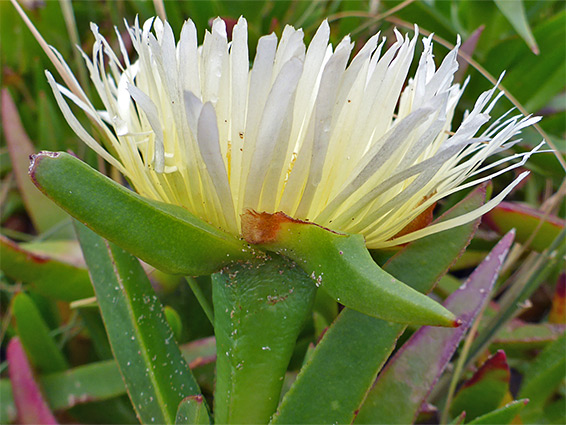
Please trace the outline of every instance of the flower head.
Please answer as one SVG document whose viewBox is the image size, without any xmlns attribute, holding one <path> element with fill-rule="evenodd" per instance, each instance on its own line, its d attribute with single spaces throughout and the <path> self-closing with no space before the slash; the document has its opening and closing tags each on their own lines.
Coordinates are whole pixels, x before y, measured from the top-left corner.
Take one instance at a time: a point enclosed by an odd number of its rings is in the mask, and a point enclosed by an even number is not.
<svg viewBox="0 0 566 425">
<path fill-rule="evenodd" d="M 471 221 L 497 204 L 518 182 L 521 176 L 482 208 L 446 222 L 422 228 L 409 225 L 425 212 L 430 211 L 438 200 L 523 164 L 531 153 L 515 155 L 483 166 L 484 159 L 517 143 L 510 138 L 539 119 L 535 117 L 505 116 L 490 123 L 490 114 L 499 96 L 494 88 L 482 94 L 457 128 L 452 127 L 454 112 L 465 85 L 454 84 L 458 46 L 446 56 L 437 70 L 434 62 L 432 37 L 421 39 L 424 46 L 414 77 L 407 78 L 419 39 L 417 27 L 413 39 L 395 32 L 396 41 L 387 49 L 379 34 L 372 37 L 350 61 L 354 45 L 347 36 L 334 48 L 329 43 L 329 23 L 323 21 L 307 49 L 301 31 L 287 25 L 279 41 L 273 33 L 261 38 L 250 70 L 246 20 L 240 17 L 229 42 L 224 21 L 216 19 L 199 47 L 196 28 L 190 19 L 184 25 L 177 43 L 170 25 L 155 18 L 127 29 L 138 58 L 132 63 L 120 37 L 120 59 L 92 24 L 95 42 L 91 59 L 83 53 L 94 85 L 106 110 L 97 111 L 73 78 L 73 92 L 57 83 L 48 72 L 48 78 L 62 112 L 79 137 L 124 174 L 139 193 L 146 197 L 182 206 L 200 218 L 238 236 L 241 231 L 240 215 L 248 209 L 271 213 L 281 211 L 294 218 L 313 222 L 334 230 L 363 234 L 370 249 L 392 246 Z M 83 129 L 65 101 L 65 97 L 79 105 L 107 136 L 108 151 L 101 146 Z M 516 158 L 519 162 L 495 168 Z"/>
</svg>

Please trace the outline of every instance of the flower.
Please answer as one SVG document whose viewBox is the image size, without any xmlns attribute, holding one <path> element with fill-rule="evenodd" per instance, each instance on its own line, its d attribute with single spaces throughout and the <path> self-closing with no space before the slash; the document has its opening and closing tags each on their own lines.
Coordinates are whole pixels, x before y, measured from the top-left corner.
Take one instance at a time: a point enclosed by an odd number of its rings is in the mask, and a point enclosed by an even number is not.
<svg viewBox="0 0 566 425">
<path fill-rule="evenodd" d="M 452 129 L 453 114 L 467 81 L 461 86 L 453 81 L 457 67 L 457 45 L 435 69 L 432 37 L 422 38 L 423 48 L 414 77 L 407 78 L 419 38 L 417 27 L 412 38 L 395 31 L 395 42 L 388 48 L 378 34 L 371 38 L 349 62 L 354 45 L 347 36 L 334 48 L 329 44 L 330 26 L 324 21 L 306 49 L 302 30 L 286 26 L 279 42 L 274 33 L 260 38 L 251 70 L 249 63 L 246 19 L 239 18 L 229 42 L 224 21 L 216 19 L 199 47 L 195 25 L 189 20 L 184 24 L 177 44 L 170 24 L 155 18 L 127 29 L 138 59 L 131 63 L 119 33 L 121 60 L 92 24 L 95 41 L 91 59 L 83 53 L 92 81 L 106 110 L 98 111 L 90 102 L 59 55 L 72 90 L 56 83 L 51 73 L 46 75 L 64 116 L 81 139 L 124 174 L 137 191 L 147 198 L 180 205 L 200 218 L 234 235 L 241 235 L 241 214 L 248 210 L 272 213 L 281 211 L 294 218 L 315 223 L 342 232 L 363 234 L 368 248 L 383 248 L 397 245 L 474 220 L 500 202 L 527 173 L 523 174 L 483 207 L 451 220 L 425 227 L 410 225 L 432 209 L 438 200 L 522 165 L 532 152 L 513 155 L 484 166 L 483 160 L 516 144 L 512 139 L 520 130 L 538 121 L 539 117 L 505 116 L 490 122 L 490 112 L 501 95 L 495 87 L 479 97 L 458 128 Z M 97 143 L 74 116 L 64 97 L 81 107 L 105 134 L 108 150 Z"/>
</svg>

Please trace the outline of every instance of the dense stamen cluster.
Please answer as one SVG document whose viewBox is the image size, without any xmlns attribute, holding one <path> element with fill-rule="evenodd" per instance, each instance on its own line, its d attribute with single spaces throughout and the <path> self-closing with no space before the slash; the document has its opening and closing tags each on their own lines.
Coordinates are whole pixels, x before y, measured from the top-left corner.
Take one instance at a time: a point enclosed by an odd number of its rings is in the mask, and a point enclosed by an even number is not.
<svg viewBox="0 0 566 425">
<path fill-rule="evenodd" d="M 278 212 L 343 232 L 363 234 L 370 249 L 393 246 L 473 220 L 500 202 L 524 175 L 519 178 L 480 209 L 449 221 L 406 233 L 404 229 L 439 200 L 523 164 L 531 153 L 514 155 L 484 166 L 485 159 L 516 144 L 511 140 L 520 130 L 538 121 L 537 117 L 512 116 L 499 118 L 480 133 L 480 129 L 490 121 L 490 112 L 501 95 L 495 88 L 482 94 L 457 128 L 452 127 L 453 114 L 466 84 L 454 84 L 458 46 L 446 56 L 437 70 L 434 62 L 432 37 L 421 39 L 424 46 L 414 77 L 407 78 L 419 38 L 417 28 L 413 39 L 395 32 L 396 40 L 388 49 L 377 34 L 350 60 L 354 45 L 347 36 L 334 48 L 329 43 L 330 27 L 323 21 L 307 49 L 301 31 L 287 25 L 280 40 L 273 34 L 261 38 L 250 70 L 246 20 L 240 17 L 229 42 L 224 21 L 216 19 L 199 47 L 196 28 L 190 19 L 184 25 L 177 43 L 170 25 L 155 18 L 127 29 L 138 58 L 132 63 L 120 37 L 121 60 L 93 24 L 92 29 L 96 39 L 91 58 L 83 54 L 96 89 L 106 109 L 98 112 L 83 94 L 79 96 L 48 78 L 62 111 L 79 136 L 128 178 L 138 192 L 146 197 L 183 206 L 197 216 L 229 232 L 240 235 L 240 215 L 247 210 Z M 103 129 L 114 157 L 96 142 L 79 124 L 64 99 L 64 95 L 77 104 Z"/>
</svg>

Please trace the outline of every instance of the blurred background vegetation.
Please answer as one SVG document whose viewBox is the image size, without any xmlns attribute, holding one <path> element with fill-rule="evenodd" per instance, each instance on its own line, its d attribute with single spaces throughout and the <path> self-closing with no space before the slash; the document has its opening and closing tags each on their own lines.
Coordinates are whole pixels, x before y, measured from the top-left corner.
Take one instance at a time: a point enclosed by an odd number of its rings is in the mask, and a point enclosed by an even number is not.
<svg viewBox="0 0 566 425">
<path fill-rule="evenodd" d="M 520 372 L 528 369 L 538 350 L 556 339 L 563 329 L 551 326 L 564 324 L 564 313 L 550 314 L 564 304 L 564 294 L 558 290 L 564 263 L 560 261 L 539 282 L 531 282 L 545 264 L 545 252 L 564 227 L 565 205 L 566 101 L 566 4 L 561 0 L 530 1 L 512 0 L 461 0 L 381 1 L 375 0 L 267 1 L 212 0 L 208 1 L 164 1 L 165 13 L 175 33 L 179 34 L 183 21 L 190 18 L 196 23 L 201 41 L 213 18 L 220 15 L 229 25 L 243 15 L 248 21 L 251 59 L 258 38 L 273 31 L 280 35 L 286 24 L 304 28 L 307 43 L 323 19 L 328 19 L 331 27 L 331 41 L 335 45 L 349 33 L 359 49 L 377 31 L 391 38 L 393 28 L 410 33 L 416 23 L 422 34 L 435 33 L 435 57 L 440 61 L 461 36 L 463 44 L 458 78 L 472 77 L 459 106 L 459 119 L 481 92 L 490 88 L 503 71 L 507 71 L 502 84 L 506 94 L 491 115 L 498 116 L 513 108 L 544 117 L 539 127 L 527 129 L 515 149 L 519 152 L 528 150 L 545 138 L 554 150 L 534 155 L 524 167 L 533 171 L 524 184 L 511 195 L 512 205 L 524 204 L 532 208 L 518 216 L 503 215 L 502 222 L 519 227 L 519 241 L 527 244 L 515 246 L 500 285 L 510 287 L 518 282 L 534 294 L 529 305 L 514 306 L 513 317 L 521 313 L 522 322 L 538 325 L 527 336 L 508 335 L 511 356 L 510 364 Z M 77 138 L 67 125 L 54 100 L 44 74 L 45 69 L 56 71 L 9 1 L 0 1 L 0 50 L 2 89 L 2 139 L 0 143 L 1 213 L 1 234 L 19 243 L 20 248 L 61 260 L 65 264 L 80 264 L 77 246 L 69 243 L 72 231 L 68 217 L 44 200 L 27 179 L 27 155 L 41 150 L 60 151 L 71 150 L 91 164 L 104 170 L 104 166 Z M 88 289 L 66 297 L 71 286 L 59 279 L 63 272 L 34 271 L 29 255 L 13 267 L 11 253 L 18 250 L 5 239 L 0 285 L 2 355 L 0 370 L 5 375 L 5 342 L 25 329 L 16 316 L 27 317 L 32 329 L 38 328 L 29 310 L 38 312 L 37 320 L 47 329 L 61 363 L 61 369 L 106 358 L 110 356 L 98 313 L 94 309 L 78 312 L 68 304 L 87 295 Z M 94 41 L 89 24 L 94 21 L 113 47 L 118 48 L 114 26 L 120 34 L 126 33 L 124 19 L 131 24 L 138 16 L 141 22 L 159 13 L 159 3 L 147 0 L 47 1 L 19 1 L 45 39 L 61 53 L 85 88 L 89 86 L 88 76 L 75 43 L 88 53 Z M 178 342 L 184 344 L 212 334 L 212 329 L 185 282 L 152 270 L 151 278 L 164 304 L 169 306 L 168 318 L 177 329 Z M 467 253 L 438 288 L 438 297 L 444 297 L 479 262 L 505 228 L 482 227 Z M 73 409 L 72 414 L 81 421 L 107 422 L 129 422 L 132 418 L 128 405 L 116 403 L 111 409 L 93 414 L 86 403 Z M 306 331 L 294 366 L 299 367 L 302 353 L 313 339 L 315 323 Z M 213 373 L 204 367 L 197 375 L 204 390 L 211 390 Z M 496 192 L 514 179 L 511 172 L 494 182 Z M 555 410 L 564 405 L 564 380 L 554 387 L 560 404 Z M 502 321 L 497 329 L 491 329 L 486 341 L 493 341 L 498 331 L 511 332 Z M 193 282 L 209 297 L 209 283 L 205 277 Z M 13 301 L 23 290 L 31 303 Z M 438 208 L 445 209 L 456 202 L 455 197 Z M 36 281 L 47 277 L 53 280 L 43 286 Z M 12 417 L 3 409 L 3 422 Z M 36 350 L 45 350 L 39 341 Z M 557 415 L 543 420 L 552 422 Z M 538 345 L 529 344 L 535 338 Z"/>
</svg>

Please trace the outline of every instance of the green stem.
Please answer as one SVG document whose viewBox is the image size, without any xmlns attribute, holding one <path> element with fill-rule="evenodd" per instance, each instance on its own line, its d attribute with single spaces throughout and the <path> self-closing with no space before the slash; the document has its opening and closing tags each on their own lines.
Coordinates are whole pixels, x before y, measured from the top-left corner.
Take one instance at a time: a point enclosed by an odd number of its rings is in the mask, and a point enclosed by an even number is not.
<svg viewBox="0 0 566 425">
<path fill-rule="evenodd" d="M 242 263 L 235 263 L 212 276 L 216 342 L 217 346 L 217 372 L 215 402 L 215 424 L 267 424 L 277 407 L 284 376 L 299 333 L 312 308 L 316 287 L 313 281 L 293 261 L 275 255 Z"/>
<path fill-rule="evenodd" d="M 184 276 L 189 286 L 196 298 L 208 319 L 209 319 L 210 323 L 214 325 L 214 316 L 212 308 L 209 303 L 206 297 L 195 279 L 189 276 Z"/>
</svg>

